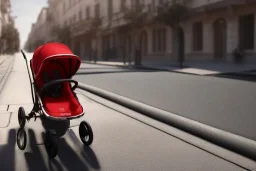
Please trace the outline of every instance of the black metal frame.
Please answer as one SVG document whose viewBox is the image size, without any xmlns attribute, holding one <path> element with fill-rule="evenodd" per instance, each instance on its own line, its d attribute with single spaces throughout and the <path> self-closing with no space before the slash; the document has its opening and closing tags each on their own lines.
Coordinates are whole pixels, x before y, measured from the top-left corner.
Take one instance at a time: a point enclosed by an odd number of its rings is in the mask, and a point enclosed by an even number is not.
<svg viewBox="0 0 256 171">
<path fill-rule="evenodd" d="M 76 84 L 72 87 L 71 88 L 73 93 L 77 99 L 78 101 L 78 99 L 74 91 L 77 87 L 78 86 L 78 82 L 74 80 L 70 79 L 60 79 L 51 81 L 43 85 L 43 87 L 40 91 L 35 81 L 35 77 L 33 72 L 30 59 L 30 67 L 33 77 L 33 81 L 32 79 L 29 71 L 28 62 L 25 54 L 21 49 L 21 52 L 26 62 L 27 69 L 31 86 L 31 90 L 33 103 L 34 104 L 33 108 L 30 113 L 26 116 L 26 120 L 28 121 L 32 118 L 36 119 L 35 120 L 43 114 L 48 118 L 52 120 L 70 120 L 82 117 L 84 114 L 84 110 L 82 104 L 81 106 L 83 110 L 83 111 L 80 115 L 73 117 L 64 117 L 66 118 L 54 117 L 50 116 L 44 109 L 41 97 L 47 87 L 49 87 L 55 84 L 66 82 L 72 83 Z"/>
</svg>

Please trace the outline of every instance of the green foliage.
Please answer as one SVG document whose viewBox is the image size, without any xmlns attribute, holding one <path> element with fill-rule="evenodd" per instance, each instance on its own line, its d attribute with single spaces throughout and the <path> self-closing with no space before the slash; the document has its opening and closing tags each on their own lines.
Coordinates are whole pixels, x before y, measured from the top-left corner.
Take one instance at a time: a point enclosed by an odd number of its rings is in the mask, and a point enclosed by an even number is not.
<svg viewBox="0 0 256 171">
<path fill-rule="evenodd" d="M 70 39 L 71 34 L 70 32 L 70 28 L 66 26 L 67 27 L 54 27 L 52 30 L 52 34 L 55 38 L 56 37 L 57 40 L 56 41 L 63 43 L 67 43 Z"/>
<path fill-rule="evenodd" d="M 175 0 L 171 0 L 173 1 L 166 1 L 159 5 L 157 9 L 157 14 L 155 18 L 155 20 L 159 22 L 170 26 L 171 27 L 178 27 L 183 20 L 187 19 L 187 18 L 189 14 L 189 9 L 184 3 L 180 3 Z"/>
<path fill-rule="evenodd" d="M 149 11 L 147 10 L 145 5 L 141 4 L 139 4 L 135 6 L 129 6 L 131 7 L 124 6 L 123 9 L 123 15 L 125 20 L 134 28 L 140 28 L 146 24 L 149 21 L 150 15 Z"/>
<path fill-rule="evenodd" d="M 3 27 L 1 39 L 1 51 L 4 53 L 9 53 L 11 54 L 19 51 L 20 45 L 20 38 L 18 30 L 15 28 L 13 23 L 9 24 L 8 24 Z"/>
<path fill-rule="evenodd" d="M 91 25 L 91 29 L 98 29 L 102 23 L 102 20 L 99 18 L 93 18 L 92 21 Z"/>
</svg>

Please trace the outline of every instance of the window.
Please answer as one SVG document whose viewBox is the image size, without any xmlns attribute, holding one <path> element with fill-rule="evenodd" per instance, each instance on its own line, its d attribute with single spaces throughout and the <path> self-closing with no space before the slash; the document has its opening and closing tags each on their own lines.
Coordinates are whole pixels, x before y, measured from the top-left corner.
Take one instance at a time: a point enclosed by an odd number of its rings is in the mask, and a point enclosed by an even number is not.
<svg viewBox="0 0 256 171">
<path fill-rule="evenodd" d="M 89 19 L 90 17 L 90 7 L 88 5 L 86 8 L 86 18 Z"/>
<path fill-rule="evenodd" d="M 254 14 L 250 14 L 248 15 L 240 16 L 239 19 L 239 44 L 242 49 L 247 50 L 254 49 Z"/>
<path fill-rule="evenodd" d="M 66 9 L 66 2 L 64 0 L 63 5 L 63 13 L 65 13 Z"/>
<path fill-rule="evenodd" d="M 199 51 L 203 49 L 203 27 L 202 22 L 197 22 L 193 24 L 193 50 L 195 51 Z"/>
<path fill-rule="evenodd" d="M 165 52 L 166 50 L 166 30 L 165 28 L 162 28 L 158 29 L 154 29 L 153 32 L 153 52 Z"/>
<path fill-rule="evenodd" d="M 112 20 L 113 8 L 113 0 L 108 0 L 108 19 L 111 20 Z"/>
<path fill-rule="evenodd" d="M 69 5 L 67 6 L 71 7 L 72 5 L 72 0 L 69 0 Z"/>
<path fill-rule="evenodd" d="M 120 8 L 121 12 L 125 7 L 126 3 L 126 0 L 121 0 Z"/>
<path fill-rule="evenodd" d="M 153 52 L 155 52 L 157 51 L 156 48 L 157 50 L 156 45 L 156 30 L 153 30 Z"/>
<path fill-rule="evenodd" d="M 100 18 L 100 4 L 98 2 L 95 6 L 95 18 Z"/>
<path fill-rule="evenodd" d="M 79 14 L 79 20 L 82 20 L 82 11 L 80 9 Z"/>
<path fill-rule="evenodd" d="M 131 5 L 132 3 L 132 8 L 133 6 L 136 10 L 137 9 L 142 5 L 144 5 L 144 1 L 142 0 L 132 0 Z"/>
<path fill-rule="evenodd" d="M 155 1 L 157 0 L 152 0 L 152 6 L 155 7 L 156 7 L 156 2 Z"/>
</svg>

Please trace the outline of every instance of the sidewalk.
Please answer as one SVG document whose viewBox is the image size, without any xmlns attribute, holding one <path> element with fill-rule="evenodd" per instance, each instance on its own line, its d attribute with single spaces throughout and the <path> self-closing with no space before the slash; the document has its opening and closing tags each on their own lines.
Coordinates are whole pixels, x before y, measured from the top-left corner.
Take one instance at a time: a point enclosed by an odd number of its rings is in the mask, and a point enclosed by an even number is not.
<svg viewBox="0 0 256 171">
<path fill-rule="evenodd" d="M 188 74 L 205 76 L 208 75 L 229 74 L 239 73 L 240 74 L 247 74 L 245 75 L 252 74 L 256 74 L 250 72 L 256 70 L 256 64 L 244 64 L 238 65 L 240 64 L 227 63 L 207 62 L 188 62 L 184 63 L 184 68 L 180 69 L 178 64 L 174 64 L 168 63 L 169 64 L 158 63 L 160 64 L 150 63 L 144 64 L 140 66 L 134 66 L 133 63 L 129 65 L 128 63 L 125 64 L 121 62 L 113 62 L 99 61 L 95 63 L 93 62 L 87 61 L 83 61 L 84 63 L 88 63 L 102 65 L 119 66 L 126 67 L 132 67 L 148 69 L 152 69 L 161 70 L 180 73 Z"/>
</svg>

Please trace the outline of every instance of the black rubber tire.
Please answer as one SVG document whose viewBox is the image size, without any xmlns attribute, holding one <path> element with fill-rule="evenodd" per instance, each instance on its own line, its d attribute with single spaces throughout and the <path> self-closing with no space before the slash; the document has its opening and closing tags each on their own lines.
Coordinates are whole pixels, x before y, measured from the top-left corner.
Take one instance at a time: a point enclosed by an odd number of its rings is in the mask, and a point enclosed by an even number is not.
<svg viewBox="0 0 256 171">
<path fill-rule="evenodd" d="M 45 144 L 46 150 L 50 158 L 55 158 L 57 156 L 58 152 L 58 143 L 57 139 L 58 139 L 54 130 L 47 130 L 45 140 Z"/>
<path fill-rule="evenodd" d="M 26 123 L 26 116 L 25 111 L 23 107 L 20 107 L 18 111 L 18 120 L 20 128 L 24 128 Z"/>
<path fill-rule="evenodd" d="M 20 150 L 24 150 L 26 148 L 27 142 L 27 136 L 26 132 L 24 128 L 19 128 L 18 132 L 17 133 L 16 139 L 17 143 L 17 147 L 18 146 Z M 20 142 L 23 141 L 23 143 Z"/>
<path fill-rule="evenodd" d="M 88 146 L 92 144 L 93 140 L 93 132 L 91 127 L 90 124 L 85 121 L 82 121 L 79 126 L 79 135 L 81 140 L 84 144 Z"/>
</svg>

